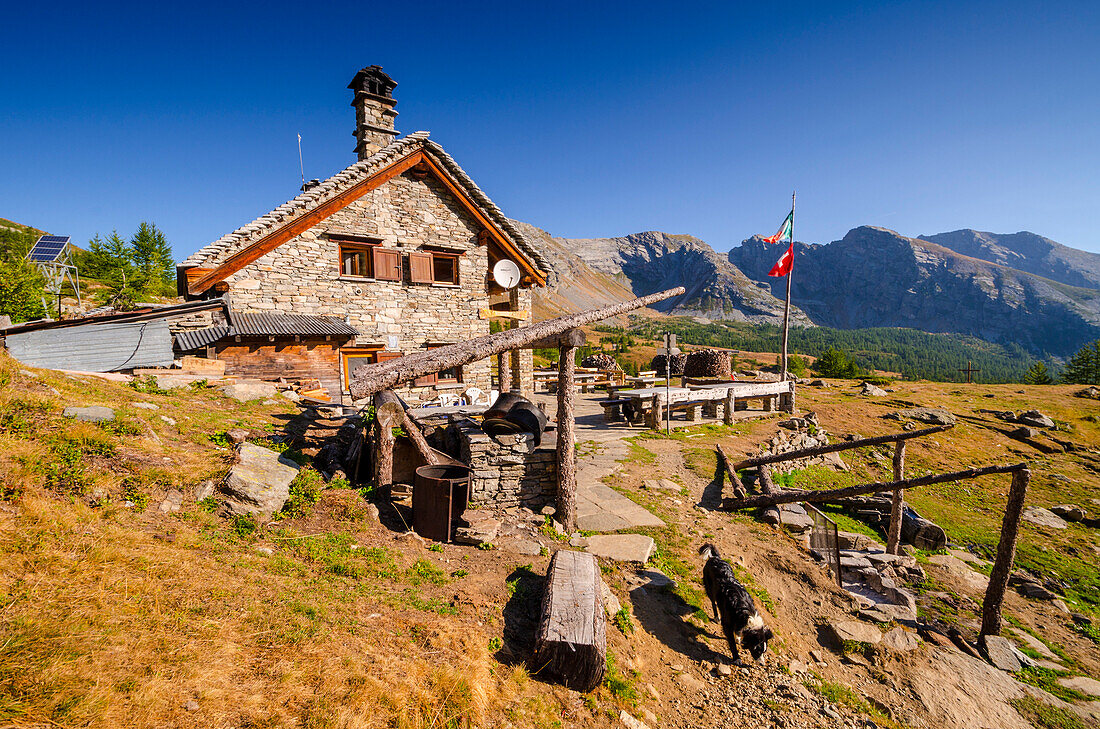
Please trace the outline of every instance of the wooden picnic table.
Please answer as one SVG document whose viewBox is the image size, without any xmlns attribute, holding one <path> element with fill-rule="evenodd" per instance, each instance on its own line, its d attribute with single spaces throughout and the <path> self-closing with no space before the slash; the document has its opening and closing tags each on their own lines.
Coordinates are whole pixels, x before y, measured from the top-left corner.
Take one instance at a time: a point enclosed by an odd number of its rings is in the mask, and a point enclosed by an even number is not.
<svg viewBox="0 0 1100 729">
<path fill-rule="evenodd" d="M 760 398 L 764 400 L 764 410 L 771 411 L 774 407 L 776 397 L 793 392 L 793 382 L 732 382 L 718 385 L 704 385 L 684 387 L 665 387 L 659 386 L 616 390 L 611 400 L 606 401 L 605 412 L 610 416 L 614 414 L 613 408 L 621 407 L 627 400 L 636 419 L 644 418 L 650 428 L 659 429 L 664 408 L 686 409 L 688 421 L 700 420 L 703 407 L 710 409 L 712 417 L 717 417 L 717 405 L 723 402 L 728 410 L 734 408 L 736 400 Z"/>
</svg>

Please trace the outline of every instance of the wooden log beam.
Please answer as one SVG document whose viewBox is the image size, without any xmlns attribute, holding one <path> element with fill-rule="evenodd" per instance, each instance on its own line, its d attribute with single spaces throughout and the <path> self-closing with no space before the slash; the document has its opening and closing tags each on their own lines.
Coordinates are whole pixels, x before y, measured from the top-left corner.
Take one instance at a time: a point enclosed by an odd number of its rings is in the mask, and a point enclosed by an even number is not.
<svg viewBox="0 0 1100 729">
<path fill-rule="evenodd" d="M 904 492 L 900 489 L 896 489 L 893 494 L 890 516 L 887 544 L 887 553 L 892 554 L 898 554 L 904 515 Z M 895 443 L 895 450 L 893 458 L 893 476 L 895 481 L 903 480 L 904 476 L 905 452 L 906 441 L 900 440 Z"/>
<path fill-rule="evenodd" d="M 758 482 L 760 489 L 761 495 L 771 495 L 776 493 L 771 472 L 767 465 L 763 465 L 759 467 L 759 478 Z M 766 523 L 772 524 L 777 527 L 781 527 L 782 523 L 780 509 L 775 505 L 763 507 L 761 515 L 761 519 Z"/>
<path fill-rule="evenodd" d="M 601 684 L 606 664 L 606 622 L 600 587 L 600 569 L 594 556 L 586 553 L 559 549 L 554 555 L 549 566 L 531 668 L 560 681 L 576 691 L 589 692 Z"/>
<path fill-rule="evenodd" d="M 986 475 L 1015 472 L 1028 469 L 1026 462 L 1016 464 L 990 466 L 943 474 L 933 475 L 883 483 L 878 482 L 822 491 L 794 489 L 786 490 L 771 494 L 763 494 L 738 500 L 728 500 L 722 505 L 729 510 L 750 509 L 802 501 L 813 503 L 829 502 L 835 499 L 861 495 L 883 491 L 891 491 L 973 478 Z"/>
<path fill-rule="evenodd" d="M 1001 617 L 1004 597 L 1014 560 L 1020 520 L 1030 478 L 1030 471 L 1026 468 L 1014 472 L 1003 519 L 1001 533 L 996 556 L 983 602 L 981 635 L 999 635 L 1001 627 Z"/>
<path fill-rule="evenodd" d="M 436 465 L 442 461 L 437 453 L 427 442 L 421 430 L 408 413 L 407 405 L 391 389 L 375 393 L 373 400 L 377 412 L 380 406 L 385 403 L 394 403 L 401 408 L 401 420 L 400 424 L 418 452 L 428 465 Z"/>
<path fill-rule="evenodd" d="M 736 471 L 732 469 L 729 458 L 720 444 L 716 444 L 716 449 L 719 459 L 719 463 L 722 467 L 723 472 L 729 475 L 730 481 L 734 488 L 735 496 L 742 499 L 748 493 L 743 483 L 740 479 Z"/>
<path fill-rule="evenodd" d="M 374 462 L 375 470 L 374 475 L 376 487 L 384 489 L 392 484 L 393 463 L 395 440 L 392 428 L 401 422 L 401 411 L 400 406 L 392 402 L 383 402 L 376 405 L 374 442 L 375 450 Z"/>
<path fill-rule="evenodd" d="M 578 328 L 573 328 L 559 334 L 531 342 L 521 347 L 524 349 L 547 348 L 558 348 L 563 346 L 580 347 L 585 346 L 587 342 L 587 337 L 584 331 Z"/>
<path fill-rule="evenodd" d="M 429 374 L 490 357 L 499 353 L 523 347 L 527 344 L 559 334 L 568 330 L 631 311 L 685 293 L 682 286 L 628 301 L 496 333 L 379 363 L 360 367 L 355 370 L 350 389 L 354 398 L 358 400 L 374 393 Z"/>
<path fill-rule="evenodd" d="M 558 472 L 557 517 L 568 534 L 576 529 L 577 514 L 576 495 L 576 460 L 575 437 L 575 362 L 576 348 L 562 345 L 559 349 L 559 371 L 557 401 L 557 440 L 556 447 Z"/>
<path fill-rule="evenodd" d="M 860 447 L 870 446 L 907 440 L 944 431 L 954 427 L 951 425 L 941 425 L 930 428 L 831 444 L 753 458 L 744 460 L 734 465 L 737 470 L 785 461 L 817 456 L 829 453 L 842 451 Z"/>
</svg>

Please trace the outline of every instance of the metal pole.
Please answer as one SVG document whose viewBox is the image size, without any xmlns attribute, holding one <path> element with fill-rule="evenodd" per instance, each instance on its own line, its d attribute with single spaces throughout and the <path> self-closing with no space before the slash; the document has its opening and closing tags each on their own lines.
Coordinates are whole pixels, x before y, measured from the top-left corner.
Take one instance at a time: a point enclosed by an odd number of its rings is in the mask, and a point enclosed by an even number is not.
<svg viewBox="0 0 1100 729">
<path fill-rule="evenodd" d="M 787 377 L 788 361 L 788 340 L 789 320 L 791 293 L 791 278 L 793 274 L 793 257 L 795 195 L 792 191 L 792 203 L 790 235 L 790 244 L 792 253 L 791 270 L 787 272 L 786 281 L 786 297 L 783 324 L 781 366 L 781 381 L 785 382 Z"/>
</svg>

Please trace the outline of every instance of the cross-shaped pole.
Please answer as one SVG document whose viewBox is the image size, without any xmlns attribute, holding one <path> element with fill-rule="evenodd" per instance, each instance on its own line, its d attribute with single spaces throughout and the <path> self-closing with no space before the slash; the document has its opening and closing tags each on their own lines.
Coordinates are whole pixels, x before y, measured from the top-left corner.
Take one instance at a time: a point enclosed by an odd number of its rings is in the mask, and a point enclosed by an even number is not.
<svg viewBox="0 0 1100 729">
<path fill-rule="evenodd" d="M 980 372 L 980 368 L 973 368 L 971 361 L 968 361 L 968 366 L 964 369 L 960 368 L 958 371 L 966 373 L 966 383 L 972 383 L 972 377 L 973 373 Z"/>
</svg>

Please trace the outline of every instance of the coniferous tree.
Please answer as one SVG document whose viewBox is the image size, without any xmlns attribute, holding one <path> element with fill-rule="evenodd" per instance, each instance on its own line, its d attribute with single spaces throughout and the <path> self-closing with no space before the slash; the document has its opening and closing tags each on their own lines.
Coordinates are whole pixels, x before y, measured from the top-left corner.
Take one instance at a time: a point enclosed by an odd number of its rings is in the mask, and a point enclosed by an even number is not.
<svg viewBox="0 0 1100 729">
<path fill-rule="evenodd" d="M 1067 383 L 1076 384 L 1088 384 L 1095 385 L 1100 384 L 1100 339 L 1090 344 L 1087 344 L 1071 357 L 1062 374 L 1062 380 Z"/>
<path fill-rule="evenodd" d="M 146 292 L 170 296 L 174 291 L 175 264 L 172 255 L 171 247 L 163 234 L 154 224 L 143 221 L 130 241 L 130 253 L 132 266 L 136 277 L 135 288 Z"/>
<path fill-rule="evenodd" d="M 1045 364 L 1041 361 L 1037 361 L 1030 366 L 1024 378 L 1024 383 L 1032 385 L 1048 385 L 1053 384 L 1054 380 Z"/>
<path fill-rule="evenodd" d="M 44 316 L 46 312 L 42 304 L 44 292 L 44 281 L 38 270 L 22 258 L 10 257 L 0 257 L 0 315 L 8 315 L 16 323 Z"/>
</svg>

